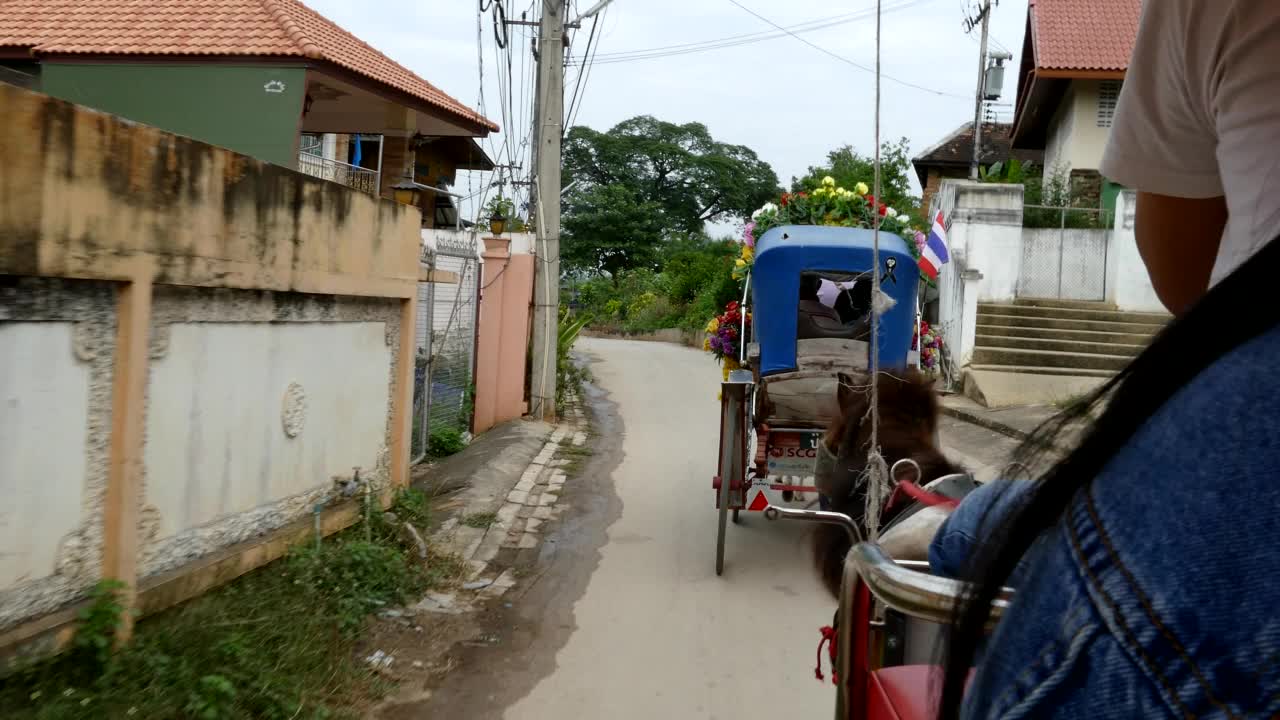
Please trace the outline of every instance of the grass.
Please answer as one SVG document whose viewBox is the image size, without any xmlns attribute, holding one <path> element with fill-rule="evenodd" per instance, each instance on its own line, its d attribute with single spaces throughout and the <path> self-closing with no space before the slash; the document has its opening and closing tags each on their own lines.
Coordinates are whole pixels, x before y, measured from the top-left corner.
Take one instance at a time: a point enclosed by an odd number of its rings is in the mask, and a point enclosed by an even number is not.
<svg viewBox="0 0 1280 720">
<path fill-rule="evenodd" d="M 267 718 L 271 719 L 359 717 L 360 710 L 389 689 L 385 681 L 354 656 L 356 644 L 369 616 L 381 608 L 404 602 L 431 588 L 444 585 L 460 576 L 464 565 L 457 557 L 432 557 L 425 565 L 418 560 L 415 549 L 403 544 L 401 533 L 375 513 L 367 528 L 362 522 L 316 545 L 296 548 L 286 557 L 225 586 L 140 623 L 133 643 L 115 653 L 103 652 L 121 612 L 110 589 L 101 589 L 81 617 L 81 629 L 69 653 L 20 670 L 0 683 L 0 704 L 7 718 L 40 720 L 92 718 Z M 394 504 L 397 516 L 423 528 L 428 515 L 427 499 L 419 492 L 407 491 Z"/>
<path fill-rule="evenodd" d="M 469 514 L 462 519 L 462 524 L 468 527 L 482 529 L 487 528 L 494 523 L 497 517 L 496 512 L 478 512 Z"/>
<path fill-rule="evenodd" d="M 561 468 L 567 477 L 576 477 L 582 470 L 588 460 L 594 453 L 589 447 L 573 445 L 571 441 L 567 439 L 561 442 L 558 455 L 566 462 Z"/>
</svg>

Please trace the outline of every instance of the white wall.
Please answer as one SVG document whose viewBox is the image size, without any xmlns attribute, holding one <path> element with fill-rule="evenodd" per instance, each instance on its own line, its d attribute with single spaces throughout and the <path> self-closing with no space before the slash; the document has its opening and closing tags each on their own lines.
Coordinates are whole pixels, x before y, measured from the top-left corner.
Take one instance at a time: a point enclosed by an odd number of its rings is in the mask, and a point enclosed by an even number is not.
<svg viewBox="0 0 1280 720">
<path fill-rule="evenodd" d="M 1124 190 L 1117 197 L 1115 228 L 1110 236 L 1107 259 L 1107 300 L 1123 310 L 1158 312 L 1167 312 L 1151 285 L 1149 276 L 1137 248 L 1134 226 L 1135 193 L 1131 190 Z"/>
<path fill-rule="evenodd" d="M 60 542 L 81 523 L 84 511 L 90 376 L 88 366 L 78 361 L 73 351 L 74 322 L 0 322 L 0 499 L 0 589 L 53 575 Z"/>
<path fill-rule="evenodd" d="M 1100 127 L 1098 122 L 1099 92 L 1103 81 L 1093 80 L 1076 80 L 1071 82 L 1068 92 L 1050 122 L 1046 142 L 1044 171 L 1046 182 L 1055 166 L 1064 170 L 1098 170 L 1110 134 L 1110 127 Z"/>
<path fill-rule="evenodd" d="M 1023 187 L 1019 185 L 982 184 L 963 180 L 945 180 L 930 213 L 941 209 L 948 223 L 951 261 L 942 267 L 939 280 L 939 318 L 945 344 L 949 345 L 952 361 L 959 366 L 968 365 L 975 343 L 978 302 L 1012 300 L 1016 292 L 1021 255 Z"/>
<path fill-rule="evenodd" d="M 355 466 L 371 473 L 386 442 L 392 352 L 383 322 L 228 323 L 177 323 L 171 327 L 167 354 L 152 361 L 146 420 L 146 503 L 159 510 L 159 540 L 231 514 L 247 511 L 309 490 L 332 486 L 332 476 L 350 477 Z M 286 393 L 292 383 L 302 390 L 301 426 L 293 438 L 286 433 L 286 418 L 293 404 Z"/>
<path fill-rule="evenodd" d="M 943 185 L 953 184 L 953 209 L 947 216 L 950 223 L 949 240 L 953 255 L 958 251 L 965 259 L 965 266 L 982 274 L 976 286 L 979 302 L 1000 302 L 1012 300 L 1016 294 L 1021 263 L 1023 192 L 1022 185 L 984 184 L 970 181 L 946 180 Z"/>
</svg>

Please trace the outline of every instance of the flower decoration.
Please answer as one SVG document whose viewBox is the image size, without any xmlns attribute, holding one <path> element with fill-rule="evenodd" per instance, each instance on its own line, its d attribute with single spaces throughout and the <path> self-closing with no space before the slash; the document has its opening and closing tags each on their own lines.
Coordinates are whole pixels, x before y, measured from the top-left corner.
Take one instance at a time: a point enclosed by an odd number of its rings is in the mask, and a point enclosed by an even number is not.
<svg viewBox="0 0 1280 720">
<path fill-rule="evenodd" d="M 920 352 L 921 367 L 930 372 L 936 372 L 940 363 L 943 343 L 940 333 L 926 322 L 922 321 L 916 335 L 913 339 L 912 349 Z"/>
<path fill-rule="evenodd" d="M 709 336 L 704 343 L 704 349 L 710 352 L 729 369 L 736 369 L 743 339 L 742 334 L 744 328 L 749 335 L 751 324 L 751 314 L 745 314 L 745 329 L 743 324 L 744 316 L 741 308 L 737 300 L 729 303 L 723 313 L 708 323 L 706 330 Z"/>
</svg>

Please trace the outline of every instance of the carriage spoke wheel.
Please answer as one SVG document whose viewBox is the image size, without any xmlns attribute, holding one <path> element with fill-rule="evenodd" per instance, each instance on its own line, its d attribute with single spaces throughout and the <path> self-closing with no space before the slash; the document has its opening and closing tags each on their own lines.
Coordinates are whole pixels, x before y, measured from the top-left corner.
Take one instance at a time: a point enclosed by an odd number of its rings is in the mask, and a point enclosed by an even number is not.
<svg viewBox="0 0 1280 720">
<path fill-rule="evenodd" d="M 733 485 L 743 487 L 745 479 L 745 454 L 743 385 L 724 384 L 722 394 L 721 440 L 720 472 L 721 482 L 718 495 L 718 525 L 715 568 L 717 576 L 723 575 L 727 529 Z M 732 510 L 736 522 L 739 511 Z"/>
</svg>

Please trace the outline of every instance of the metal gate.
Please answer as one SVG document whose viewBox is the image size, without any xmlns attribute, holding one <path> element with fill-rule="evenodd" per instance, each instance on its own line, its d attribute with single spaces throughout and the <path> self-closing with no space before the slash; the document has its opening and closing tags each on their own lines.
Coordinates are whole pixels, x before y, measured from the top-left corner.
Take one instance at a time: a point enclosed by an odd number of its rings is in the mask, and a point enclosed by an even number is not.
<svg viewBox="0 0 1280 720">
<path fill-rule="evenodd" d="M 472 410 L 472 383 L 478 315 L 478 282 L 480 266 L 474 233 L 437 233 L 435 253 L 424 251 L 421 261 L 424 267 L 456 273 L 459 279 L 458 283 L 420 283 L 416 333 L 417 345 L 415 372 L 413 455 L 416 459 L 426 454 L 431 436 L 444 433 L 466 433 L 470 429 Z"/>
<path fill-rule="evenodd" d="M 1028 212 L 1041 211 L 1058 216 L 1059 228 L 1023 228 L 1022 253 L 1017 293 L 1019 297 L 1101 301 L 1106 298 L 1106 271 L 1108 242 L 1111 231 L 1102 223 L 1110 213 L 1088 210 L 1028 206 Z M 1067 228 L 1068 224 L 1086 226 Z"/>
</svg>

